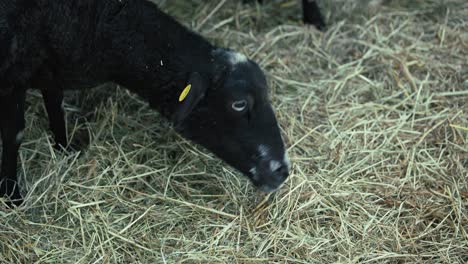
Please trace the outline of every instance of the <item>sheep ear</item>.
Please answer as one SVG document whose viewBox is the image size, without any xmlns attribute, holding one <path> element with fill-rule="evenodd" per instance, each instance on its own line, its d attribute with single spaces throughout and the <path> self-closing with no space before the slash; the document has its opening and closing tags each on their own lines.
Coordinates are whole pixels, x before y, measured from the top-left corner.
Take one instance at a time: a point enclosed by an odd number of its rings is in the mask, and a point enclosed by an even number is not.
<svg viewBox="0 0 468 264">
<path fill-rule="evenodd" d="M 191 73 L 187 82 L 186 86 L 181 88 L 177 98 L 177 106 L 172 118 L 175 125 L 177 126 L 181 124 L 189 115 L 195 107 L 200 101 L 203 98 L 208 87 L 207 82 L 203 78 L 198 72 Z"/>
</svg>

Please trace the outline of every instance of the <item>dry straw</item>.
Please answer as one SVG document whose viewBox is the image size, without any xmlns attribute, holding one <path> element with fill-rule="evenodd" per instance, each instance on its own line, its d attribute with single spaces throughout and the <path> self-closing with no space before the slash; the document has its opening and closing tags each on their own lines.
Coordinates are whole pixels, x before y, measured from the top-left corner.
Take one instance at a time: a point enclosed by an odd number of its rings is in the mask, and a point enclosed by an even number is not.
<svg viewBox="0 0 468 264">
<path fill-rule="evenodd" d="M 167 11 L 214 42 L 246 53 L 266 70 L 272 90 L 271 96 L 293 164 L 292 174 L 285 187 L 274 195 L 265 195 L 255 191 L 246 179 L 201 148 L 191 144 L 176 134 L 169 125 L 135 96 L 115 87 L 68 94 L 66 104 L 68 129 L 74 140 L 89 138 L 89 146 L 85 151 L 66 155 L 53 150 L 41 99 L 36 91 L 29 92 L 26 137 L 20 156 L 20 175 L 23 194 L 28 194 L 24 206 L 14 210 L 0 209 L 0 262 L 5 263 L 404 263 L 466 263 L 468 259 L 467 211 L 468 123 L 468 6 L 464 0 L 428 1 L 320 1 L 330 27 L 323 33 L 300 24 L 299 6 L 293 1 L 269 1 L 264 5 L 243 5 L 238 1 L 181 1 L 157 1 Z"/>
</svg>

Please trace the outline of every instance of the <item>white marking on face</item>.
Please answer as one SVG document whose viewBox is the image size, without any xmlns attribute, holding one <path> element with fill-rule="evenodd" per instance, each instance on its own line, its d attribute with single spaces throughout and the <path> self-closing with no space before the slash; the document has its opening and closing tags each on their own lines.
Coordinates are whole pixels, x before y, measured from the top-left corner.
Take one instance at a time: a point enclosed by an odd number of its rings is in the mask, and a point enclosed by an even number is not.
<svg viewBox="0 0 468 264">
<path fill-rule="evenodd" d="M 24 136 L 24 132 L 23 130 L 19 132 L 18 132 L 15 139 L 16 140 L 16 144 L 18 144 L 22 142 Z"/>
<path fill-rule="evenodd" d="M 244 55 L 240 53 L 236 52 L 228 52 L 228 54 L 229 60 L 232 65 L 235 65 L 240 63 L 244 63 L 248 61 L 247 57 Z"/>
<path fill-rule="evenodd" d="M 251 173 L 254 180 L 258 180 L 257 168 L 256 167 L 252 167 L 249 171 Z"/>
<path fill-rule="evenodd" d="M 269 154 L 269 148 L 267 146 L 263 145 L 259 145 L 258 149 L 259 155 L 262 158 L 264 158 L 268 156 Z"/>
<path fill-rule="evenodd" d="M 272 172 L 274 172 L 278 170 L 282 166 L 280 162 L 275 160 L 271 160 L 273 161 L 270 161 L 269 165 L 271 173 Z"/>
</svg>

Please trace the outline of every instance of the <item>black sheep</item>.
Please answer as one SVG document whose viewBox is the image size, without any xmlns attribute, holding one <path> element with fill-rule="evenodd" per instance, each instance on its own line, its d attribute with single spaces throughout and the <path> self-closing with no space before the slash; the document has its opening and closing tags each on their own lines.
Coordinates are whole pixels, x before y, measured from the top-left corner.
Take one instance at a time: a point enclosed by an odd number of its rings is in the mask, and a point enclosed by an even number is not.
<svg viewBox="0 0 468 264">
<path fill-rule="evenodd" d="M 143 98 L 155 109 L 174 122 L 176 130 L 185 137 L 205 147 L 250 178 L 254 185 L 264 191 L 273 191 L 283 183 L 288 175 L 289 166 L 284 146 L 273 110 L 268 100 L 265 77 L 259 66 L 239 53 L 214 46 L 198 35 L 192 32 L 158 9 L 156 5 L 145 0 L 0 0 L 0 128 L 3 145 L 2 163 L 0 175 L 0 197 L 7 196 L 18 204 L 22 199 L 17 187 L 16 163 L 24 127 L 24 101 L 26 89 L 32 88 L 41 89 L 56 143 L 60 146 L 67 146 L 64 115 L 61 107 L 64 89 L 81 89 L 93 87 L 106 82 L 112 82 L 122 85 Z"/>
<path fill-rule="evenodd" d="M 302 0 L 302 6 L 303 20 L 304 24 L 307 24 L 315 26 L 318 30 L 323 30 L 326 26 L 321 12 L 319 7 L 315 0 Z M 256 1 L 263 4 L 263 0 L 258 0 Z M 251 2 L 251 0 L 244 0 L 244 2 Z"/>
<path fill-rule="evenodd" d="M 324 29 L 326 25 L 319 7 L 316 2 L 316 0 L 302 0 L 303 19 L 304 23 L 314 25 L 317 29 L 322 30 Z"/>
</svg>

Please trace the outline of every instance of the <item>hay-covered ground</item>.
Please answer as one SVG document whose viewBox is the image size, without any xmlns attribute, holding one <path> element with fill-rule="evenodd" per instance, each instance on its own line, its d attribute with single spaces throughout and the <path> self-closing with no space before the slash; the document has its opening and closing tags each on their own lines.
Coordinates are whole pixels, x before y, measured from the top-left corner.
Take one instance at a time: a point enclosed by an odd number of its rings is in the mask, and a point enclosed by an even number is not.
<svg viewBox="0 0 468 264">
<path fill-rule="evenodd" d="M 466 263 L 468 259 L 468 148 L 468 5 L 465 0 L 363 1 L 338 0 L 320 1 L 329 26 L 326 33 L 301 25 L 299 5 L 294 1 L 269 1 L 265 6 L 243 5 L 238 1 L 173 1 L 156 1 L 167 11 L 214 42 L 246 53 L 265 69 L 272 89 L 271 95 L 293 165 L 292 173 L 285 187 L 276 194 L 267 196 L 254 190 L 248 180 L 201 148 L 191 144 L 176 134 L 169 125 L 135 96 L 112 86 L 83 93 L 69 93 L 66 106 L 69 133 L 74 139 L 90 137 L 89 147 L 83 152 L 66 155 L 53 151 L 42 102 L 37 90 L 29 93 L 26 138 L 20 153 L 20 175 L 23 194 L 27 195 L 25 205 L 13 210 L 0 208 L 0 263 L 370 263 Z"/>
</svg>

